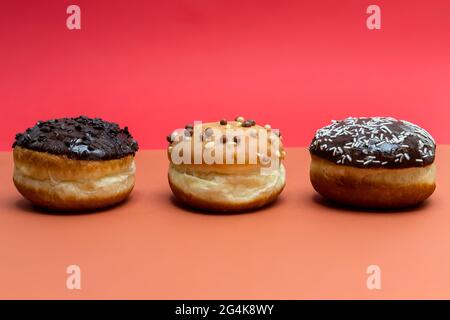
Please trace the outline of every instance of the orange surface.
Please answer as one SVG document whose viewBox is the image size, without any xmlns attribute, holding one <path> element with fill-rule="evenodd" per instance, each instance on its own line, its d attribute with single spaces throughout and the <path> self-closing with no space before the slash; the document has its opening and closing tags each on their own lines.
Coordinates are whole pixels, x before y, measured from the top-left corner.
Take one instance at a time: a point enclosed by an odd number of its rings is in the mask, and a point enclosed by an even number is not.
<svg viewBox="0 0 450 320">
<path fill-rule="evenodd" d="M 309 157 L 305 149 L 289 149 L 286 162 L 288 179 L 286 188 L 276 205 L 256 212 L 237 215 L 212 215 L 181 208 L 174 203 L 166 179 L 167 162 L 165 151 L 142 151 L 137 156 L 138 174 L 136 187 L 130 200 L 120 206 L 102 212 L 77 215 L 52 215 L 35 209 L 17 193 L 11 181 L 12 161 L 10 153 L 0 153 L 0 176 L 2 180 L 0 194 L 0 298 L 87 298 L 206 299 L 246 298 L 251 299 L 357 298 L 450 298 L 450 146 L 439 146 L 437 158 L 438 172 L 438 189 L 424 205 L 409 210 L 393 212 L 371 212 L 346 209 L 328 204 L 315 194 L 308 180 Z M 66 290 L 66 267 L 71 264 L 80 265 L 82 273 L 82 290 Z M 380 265 L 382 271 L 381 290 L 368 290 L 366 286 L 366 267 L 372 264 Z"/>
</svg>

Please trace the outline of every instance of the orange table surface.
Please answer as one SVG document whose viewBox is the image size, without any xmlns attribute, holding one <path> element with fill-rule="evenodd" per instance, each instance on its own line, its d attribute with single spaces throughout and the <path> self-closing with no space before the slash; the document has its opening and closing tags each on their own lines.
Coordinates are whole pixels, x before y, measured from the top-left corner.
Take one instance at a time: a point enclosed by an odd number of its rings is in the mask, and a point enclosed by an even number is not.
<svg viewBox="0 0 450 320">
<path fill-rule="evenodd" d="M 299 299 L 321 298 L 332 299 L 450 298 L 450 146 L 441 146 L 437 149 L 438 183 L 436 192 L 423 205 L 407 210 L 390 212 L 353 210 L 329 204 L 316 195 L 309 182 L 309 155 L 305 149 L 288 149 L 285 164 L 287 172 L 287 186 L 276 204 L 252 213 L 232 215 L 214 215 L 181 208 L 174 202 L 166 179 L 167 163 L 165 151 L 140 151 L 137 156 L 137 176 L 136 187 L 128 201 L 119 206 L 96 213 L 72 215 L 56 215 L 37 210 L 18 194 L 12 183 L 12 153 L 0 153 L 0 176 L 2 180 L 0 194 L 0 298 L 42 299 L 46 298 L 71 299 Z M 72 263 L 81 267 L 81 290 L 67 290 L 66 285 L 66 267 Z M 368 290 L 366 268 L 373 264 L 381 267 L 381 290 Z"/>
</svg>

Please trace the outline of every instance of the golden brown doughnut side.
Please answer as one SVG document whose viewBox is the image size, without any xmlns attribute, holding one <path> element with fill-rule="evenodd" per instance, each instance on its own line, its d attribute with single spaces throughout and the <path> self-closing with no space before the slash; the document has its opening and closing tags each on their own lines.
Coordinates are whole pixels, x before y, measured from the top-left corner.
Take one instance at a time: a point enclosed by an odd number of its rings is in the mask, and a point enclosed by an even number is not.
<svg viewBox="0 0 450 320">
<path fill-rule="evenodd" d="M 282 192 L 283 188 L 279 189 L 276 193 L 272 193 L 270 197 L 266 198 L 261 197 L 249 202 L 241 204 L 237 204 L 228 202 L 214 202 L 208 201 L 194 197 L 190 194 L 186 193 L 181 189 L 171 183 L 169 178 L 169 183 L 170 187 L 176 198 L 180 200 L 184 203 L 194 208 L 197 208 L 207 210 L 226 212 L 236 212 L 257 209 L 268 205 L 272 203 L 277 199 L 278 195 Z"/>
<path fill-rule="evenodd" d="M 411 206 L 420 203 L 429 197 L 435 190 L 436 171 L 434 163 L 424 167 L 416 167 L 396 169 L 374 168 L 360 168 L 336 164 L 311 154 L 312 160 L 310 170 L 310 180 L 315 190 L 323 196 L 336 202 L 347 205 L 360 207 L 379 208 L 398 208 Z"/>
<path fill-rule="evenodd" d="M 233 181 L 222 183 L 220 185 L 220 191 L 207 187 L 208 181 L 201 174 L 196 177 L 195 172 L 186 173 L 178 170 L 175 166 L 171 165 L 168 176 L 169 185 L 176 198 L 185 204 L 192 207 L 208 210 L 226 212 L 236 212 L 259 208 L 270 204 L 275 201 L 285 186 L 285 176 L 284 167 L 281 167 L 279 172 L 272 185 L 265 190 L 264 189 L 270 182 L 270 178 L 255 177 L 255 181 L 249 183 L 238 177 Z M 247 196 L 237 199 L 228 198 L 223 196 L 222 192 L 227 193 L 232 190 L 242 194 L 253 188 L 256 192 Z M 201 181 L 194 184 L 191 181 L 205 179 L 205 181 Z M 193 186 L 190 188 L 186 188 L 187 185 Z"/>
<path fill-rule="evenodd" d="M 134 187 L 134 175 L 135 171 L 134 156 L 130 155 L 120 159 L 95 161 L 89 160 L 78 160 L 70 159 L 65 156 L 53 155 L 48 153 L 35 151 L 15 146 L 13 153 L 15 165 L 13 179 L 17 189 L 23 196 L 38 206 L 58 210 L 80 210 L 95 209 L 113 205 L 122 201 L 127 197 Z"/>
</svg>

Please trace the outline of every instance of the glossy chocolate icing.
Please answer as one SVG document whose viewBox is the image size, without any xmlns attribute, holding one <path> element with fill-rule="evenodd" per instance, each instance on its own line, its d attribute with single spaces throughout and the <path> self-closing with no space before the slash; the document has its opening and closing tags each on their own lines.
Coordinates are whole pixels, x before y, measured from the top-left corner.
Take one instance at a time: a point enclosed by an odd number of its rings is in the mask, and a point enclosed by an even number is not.
<svg viewBox="0 0 450 320">
<path fill-rule="evenodd" d="M 72 159 L 83 160 L 106 160 L 123 158 L 128 155 L 134 155 L 138 149 L 138 145 L 129 132 L 127 127 L 121 129 L 118 124 L 104 121 L 99 118 L 90 118 L 83 116 L 75 118 L 64 118 L 51 120 L 43 122 L 39 121 L 35 126 L 26 130 L 25 132 L 17 134 L 13 147 L 20 147 L 36 151 L 59 155 L 64 155 Z"/>
<path fill-rule="evenodd" d="M 364 168 L 371 167 L 396 168 L 422 167 L 433 163 L 435 156 L 435 142 L 428 132 L 416 125 L 406 121 L 382 117 L 373 117 L 371 118 L 349 118 L 339 121 L 335 121 L 331 124 L 318 130 L 309 147 L 310 153 L 333 162 L 337 164 Z"/>
</svg>

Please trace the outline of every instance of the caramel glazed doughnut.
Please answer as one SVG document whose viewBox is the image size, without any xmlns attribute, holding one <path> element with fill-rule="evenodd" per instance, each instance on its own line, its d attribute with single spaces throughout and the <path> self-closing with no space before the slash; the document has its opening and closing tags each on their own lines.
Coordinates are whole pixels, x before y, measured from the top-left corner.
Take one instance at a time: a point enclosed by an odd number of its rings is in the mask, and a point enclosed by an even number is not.
<svg viewBox="0 0 450 320">
<path fill-rule="evenodd" d="M 78 210 L 95 209 L 115 204 L 125 199 L 133 189 L 135 178 L 135 169 L 134 156 L 139 147 L 128 131 L 128 127 L 121 129 L 117 124 L 106 122 L 98 118 L 93 119 L 82 116 L 77 118 L 63 118 L 38 123 L 24 132 L 16 135 L 16 140 L 13 145 L 14 167 L 13 181 L 19 192 L 27 199 L 39 206 L 56 210 Z"/>
<path fill-rule="evenodd" d="M 176 198 L 187 205 L 198 208 L 216 211 L 240 211 L 258 208 L 275 201 L 285 186 L 285 170 L 281 162 L 285 155 L 278 130 L 272 130 L 271 125 L 259 126 L 252 120 L 246 120 L 242 117 L 238 117 L 233 121 L 228 121 L 224 119 L 218 122 L 189 124 L 183 129 L 175 131 L 167 137 L 169 144 L 167 151 L 170 162 L 168 174 L 169 184 Z"/>
<path fill-rule="evenodd" d="M 348 205 L 373 208 L 395 208 L 411 206 L 428 198 L 435 191 L 435 143 L 430 134 L 418 126 L 409 122 L 392 118 L 378 117 L 371 118 L 350 118 L 340 121 L 335 121 L 331 124 L 317 131 L 309 149 L 312 159 L 310 171 L 310 179 L 315 190 L 325 197 L 340 203 Z"/>
</svg>

